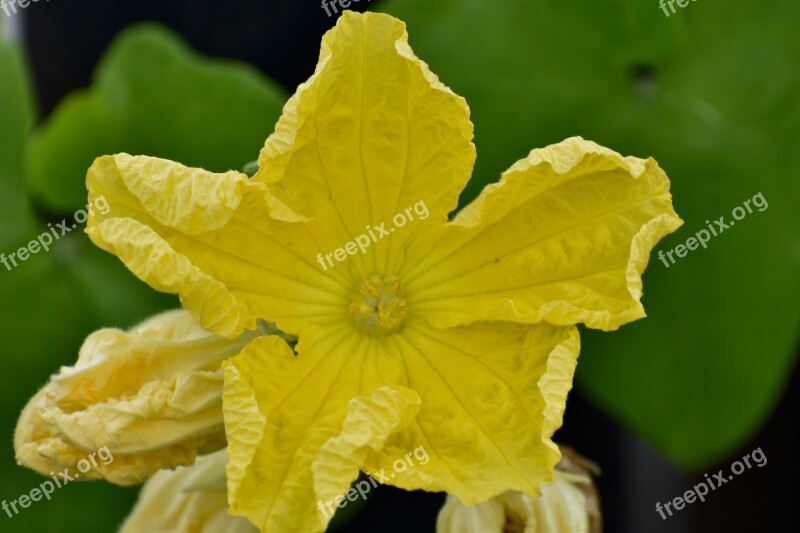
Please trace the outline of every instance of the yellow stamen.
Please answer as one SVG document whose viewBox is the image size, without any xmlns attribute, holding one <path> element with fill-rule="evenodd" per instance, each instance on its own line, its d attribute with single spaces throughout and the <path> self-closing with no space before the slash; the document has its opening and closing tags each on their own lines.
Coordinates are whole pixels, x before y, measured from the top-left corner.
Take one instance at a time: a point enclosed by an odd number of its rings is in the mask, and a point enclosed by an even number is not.
<svg viewBox="0 0 800 533">
<path fill-rule="evenodd" d="M 359 328 L 372 335 L 384 335 L 400 329 L 408 313 L 408 301 L 402 297 L 403 293 L 402 285 L 397 277 L 392 275 L 382 277 L 375 273 L 362 280 L 359 284 L 358 291 L 353 293 L 347 311 Z"/>
</svg>

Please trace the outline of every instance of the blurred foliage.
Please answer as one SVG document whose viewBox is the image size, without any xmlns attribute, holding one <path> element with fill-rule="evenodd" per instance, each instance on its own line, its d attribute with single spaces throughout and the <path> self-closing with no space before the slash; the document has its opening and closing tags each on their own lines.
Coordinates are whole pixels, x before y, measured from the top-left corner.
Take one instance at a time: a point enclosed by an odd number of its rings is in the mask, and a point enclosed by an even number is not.
<svg viewBox="0 0 800 533">
<path fill-rule="evenodd" d="M 33 214 L 26 200 L 24 174 L 24 151 L 33 112 L 32 94 L 24 64 L 24 60 L 19 50 L 0 42 L 0 212 L 15 224 L 0 225 L 0 245 L 4 249 L 26 235 L 30 234 L 33 227 Z"/>
<path fill-rule="evenodd" d="M 655 249 L 669 250 L 721 216 L 731 219 L 731 210 L 761 191 L 769 203 L 767 211 L 755 213 L 667 269 L 654 255 L 644 279 L 644 303 L 650 317 L 611 333 L 585 333 L 577 384 L 599 406 L 682 465 L 695 469 L 724 458 L 756 431 L 779 400 L 794 364 L 800 318 L 800 179 L 800 160 L 795 155 L 800 135 L 799 4 L 794 0 L 754 3 L 743 0 L 693 3 L 666 18 L 655 0 L 574 2 L 515 0 L 493 3 L 482 0 L 391 0 L 380 7 L 406 21 L 412 47 L 453 90 L 467 99 L 475 126 L 479 162 L 464 200 L 470 199 L 527 151 L 579 134 L 628 155 L 654 156 L 671 177 L 675 208 L 687 223 Z"/>
<path fill-rule="evenodd" d="M 238 170 L 255 157 L 274 126 L 286 97 L 281 89 L 246 65 L 202 59 L 192 52 L 172 33 L 157 26 L 143 25 L 128 30 L 112 45 L 97 69 L 92 89 L 71 95 L 61 104 L 33 140 L 29 156 L 30 184 L 35 198 L 50 208 L 70 213 L 86 204 L 86 189 L 83 181 L 87 169 L 98 155 L 123 152 L 161 157 L 213 171 Z"/>
<path fill-rule="evenodd" d="M 48 230 L 47 222 L 73 221 L 73 213 L 86 205 L 85 173 L 95 156 L 122 151 L 168 157 L 218 170 L 237 169 L 254 156 L 277 120 L 285 95 L 250 68 L 231 63 L 198 59 L 167 31 L 142 26 L 119 37 L 98 71 L 98 81 L 92 91 L 70 97 L 35 135 L 29 132 L 35 119 L 31 101 L 32 93 L 23 57 L 16 47 L 0 43 L 0 251 L 8 255 Z M 4 474 L 2 499 L 11 501 L 34 488 L 45 479 L 14 464 L 11 442 L 15 423 L 26 402 L 60 365 L 73 365 L 84 337 L 97 328 L 114 326 L 127 327 L 162 309 L 179 305 L 174 297 L 156 293 L 129 273 L 116 258 L 94 247 L 82 231 L 73 231 L 55 242 L 50 253 L 38 252 L 10 272 L 0 264 L 0 333 L 4 341 L 3 355 L 9 380 L 0 390 L 3 423 L 0 432 L 6 451 L 0 455 L 0 469 Z M 2 516 L 2 531 L 65 531 L 88 530 L 105 523 L 111 530 L 130 510 L 138 489 L 123 489 L 103 483 L 73 483 L 55 491 L 50 502 L 35 504 L 12 518 Z M 47 505 L 47 512 L 36 512 L 37 506 Z"/>
</svg>

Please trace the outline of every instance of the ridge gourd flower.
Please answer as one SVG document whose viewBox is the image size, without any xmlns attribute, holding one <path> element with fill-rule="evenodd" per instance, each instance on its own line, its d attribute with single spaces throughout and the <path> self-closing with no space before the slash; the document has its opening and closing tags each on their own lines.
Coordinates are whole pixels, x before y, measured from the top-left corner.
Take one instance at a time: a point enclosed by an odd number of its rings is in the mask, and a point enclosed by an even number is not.
<svg viewBox="0 0 800 533">
<path fill-rule="evenodd" d="M 323 41 L 317 69 L 286 104 L 273 134 L 265 141 L 254 177 L 235 171 L 214 173 L 158 158 L 120 154 L 98 158 L 86 175 L 90 199 L 105 196 L 111 210 L 91 215 L 87 231 L 94 243 L 119 257 L 132 272 L 157 290 L 178 294 L 183 305 L 205 330 L 232 340 L 264 321 L 299 339 L 293 350 L 281 336 L 258 336 L 225 363 L 222 401 L 228 457 L 226 472 L 230 513 L 246 517 L 263 531 L 323 531 L 330 520 L 316 506 L 345 492 L 361 472 L 389 471 L 395 458 L 423 446 L 431 460 L 386 482 L 407 490 L 447 491 L 469 506 L 511 491 L 537 495 L 542 484 L 552 482 L 560 454 L 551 437 L 561 422 L 579 351 L 578 323 L 607 332 L 644 316 L 641 277 L 655 243 L 682 224 L 672 207 L 668 178 L 653 159 L 627 157 L 578 137 L 532 152 L 514 165 L 451 220 L 476 158 L 468 106 L 413 55 L 403 22 L 386 15 L 345 12 Z M 314 258 L 393 216 L 400 207 L 423 201 L 430 213 L 325 273 Z"/>
</svg>

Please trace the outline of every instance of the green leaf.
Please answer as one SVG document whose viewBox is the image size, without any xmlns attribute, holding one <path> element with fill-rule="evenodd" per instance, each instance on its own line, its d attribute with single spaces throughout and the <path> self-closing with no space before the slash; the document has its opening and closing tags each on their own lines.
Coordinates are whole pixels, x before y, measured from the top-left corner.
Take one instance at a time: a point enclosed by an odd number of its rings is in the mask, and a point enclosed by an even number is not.
<svg viewBox="0 0 800 533">
<path fill-rule="evenodd" d="M 615 333 L 587 332 L 578 374 L 578 385 L 601 407 L 684 466 L 698 469 L 732 452 L 760 427 L 779 399 L 795 359 L 800 319 L 800 219 L 796 203 L 800 193 L 800 159 L 795 155 L 800 132 L 800 72 L 795 65 L 800 44 L 800 4 L 791 0 L 757 4 L 744 1 L 692 3 L 667 18 L 655 2 L 601 1 L 581 3 L 510 0 L 498 5 L 480 0 L 407 0 L 386 2 L 385 9 L 406 21 L 413 48 L 441 79 L 469 101 L 476 127 L 477 168 L 464 200 L 469 200 L 533 147 L 543 146 L 579 134 L 626 154 L 655 157 L 671 176 L 675 207 L 687 224 L 658 247 L 666 252 L 721 216 L 731 219 L 731 211 L 761 191 L 769 203 L 767 211 L 754 213 L 668 269 L 654 256 L 645 277 L 645 306 L 650 316 Z"/>
<path fill-rule="evenodd" d="M 85 174 L 94 159 L 102 155 L 123 152 L 161 157 L 213 171 L 239 169 L 256 155 L 275 125 L 286 97 L 282 90 L 250 67 L 229 61 L 217 61 L 199 57 L 168 30 L 152 25 L 144 25 L 122 32 L 99 65 L 92 89 L 74 94 L 63 103 L 38 133 L 30 152 L 30 186 L 35 197 L 46 206 L 63 213 L 74 211 L 86 203 Z"/>
<path fill-rule="evenodd" d="M 0 35 L 0 104 L 0 210 L 12 223 L 0 225 L 0 252 L 16 244 L 32 226 L 33 214 L 25 194 L 24 154 L 26 140 L 32 123 L 32 103 L 30 97 L 31 91 L 21 52 L 16 47 L 2 43 Z"/>
</svg>

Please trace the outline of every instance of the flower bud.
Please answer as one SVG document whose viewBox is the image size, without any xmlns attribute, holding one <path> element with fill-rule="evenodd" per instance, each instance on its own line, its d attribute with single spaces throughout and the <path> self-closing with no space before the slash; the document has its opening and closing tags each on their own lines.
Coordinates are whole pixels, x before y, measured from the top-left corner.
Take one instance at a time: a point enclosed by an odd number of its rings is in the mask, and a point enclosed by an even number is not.
<svg viewBox="0 0 800 533">
<path fill-rule="evenodd" d="M 227 458 L 226 452 L 222 450 L 213 454 L 198 458 L 195 464 L 190 467 L 180 467 L 174 471 L 161 471 L 154 475 L 143 486 L 137 504 L 121 528 L 121 533 L 170 533 L 178 531 L 190 531 L 200 533 L 254 533 L 259 530 L 244 518 L 231 516 L 228 512 L 225 469 Z"/>
<path fill-rule="evenodd" d="M 74 367 L 63 367 L 33 398 L 24 409 L 18 422 L 14 442 L 18 463 L 45 475 L 68 468 L 73 472 L 80 461 L 91 458 L 93 452 L 104 448 L 114 458 L 111 462 L 92 460 L 92 468 L 79 474 L 81 479 L 103 479 L 122 485 L 141 483 L 160 469 L 192 464 L 196 456 L 218 450 L 226 445 L 221 405 L 223 380 L 222 361 L 240 351 L 257 333 L 247 333 L 235 340 L 224 339 L 202 329 L 187 311 L 179 310 L 157 315 L 126 332 L 116 329 L 102 329 L 90 335 L 80 350 L 78 360 Z"/>
<path fill-rule="evenodd" d="M 596 533 L 602 532 L 602 521 L 597 490 L 591 476 L 598 473 L 597 467 L 578 455 L 570 448 L 561 446 L 562 460 L 556 467 L 554 483 L 541 486 L 541 496 L 529 495 L 518 492 L 507 492 L 488 501 L 472 506 L 465 505 L 452 495 L 448 495 L 446 502 L 437 519 L 437 533 L 504 533 L 545 532 Z"/>
</svg>

